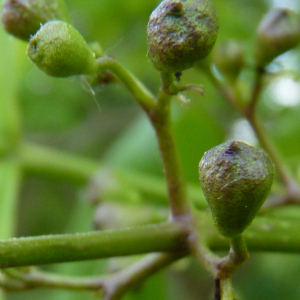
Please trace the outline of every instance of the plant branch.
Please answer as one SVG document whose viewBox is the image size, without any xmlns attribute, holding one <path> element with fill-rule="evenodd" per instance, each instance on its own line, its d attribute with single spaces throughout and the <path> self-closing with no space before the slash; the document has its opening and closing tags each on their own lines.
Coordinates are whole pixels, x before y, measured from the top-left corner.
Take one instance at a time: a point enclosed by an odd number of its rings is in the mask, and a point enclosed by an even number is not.
<svg viewBox="0 0 300 300">
<path fill-rule="evenodd" d="M 255 76 L 254 85 L 252 89 L 252 93 L 251 95 L 249 104 L 244 109 L 244 115 L 250 118 L 251 119 L 255 114 L 260 95 L 263 87 L 263 78 L 266 73 L 265 69 L 263 68 L 256 68 L 255 72 Z"/>
<path fill-rule="evenodd" d="M 20 146 L 19 153 L 20 164 L 25 172 L 44 176 L 69 182 L 78 185 L 86 185 L 89 180 L 93 186 L 90 188 L 96 191 L 93 197 L 97 197 L 97 188 L 101 183 L 101 173 L 103 170 L 99 161 L 51 148 L 50 147 L 23 142 Z M 123 190 L 128 186 L 131 189 L 151 196 L 151 199 L 163 204 L 167 203 L 167 192 L 165 187 L 165 183 L 163 178 L 158 177 L 144 173 L 128 170 L 117 170 L 113 168 L 109 168 L 110 172 L 113 176 L 113 180 L 119 182 Z M 193 185 L 189 184 L 188 189 L 191 199 L 199 209 L 207 209 L 207 203 L 199 185 Z M 118 197 L 124 201 L 121 192 Z"/>
<path fill-rule="evenodd" d="M 231 247 L 228 256 L 225 257 L 218 262 L 216 266 L 219 272 L 218 271 L 217 277 L 222 279 L 223 278 L 229 278 L 237 267 L 238 267 L 243 263 L 249 258 L 249 254 L 243 237 L 242 235 L 238 235 L 238 236 L 231 239 L 230 240 Z"/>
<path fill-rule="evenodd" d="M 277 203 L 274 203 L 274 205 L 284 204 L 287 203 L 300 202 L 300 187 L 294 179 L 288 169 L 284 164 L 281 156 L 269 138 L 262 123 L 258 119 L 256 111 L 257 104 L 259 100 L 260 95 L 263 88 L 263 78 L 266 73 L 265 69 L 257 68 L 256 71 L 256 75 L 253 89 L 249 104 L 244 108 L 243 113 L 250 124 L 256 134 L 261 145 L 270 155 L 277 169 L 278 174 L 285 186 L 287 190 L 287 194 L 282 200 Z"/>
<path fill-rule="evenodd" d="M 247 260 L 249 256 L 244 239 L 241 235 L 231 239 L 230 240 L 231 247 L 228 256 L 221 258 L 213 253 L 209 247 L 210 245 L 209 239 L 210 239 L 212 235 L 215 235 L 216 231 L 214 227 L 208 229 L 212 222 L 208 223 L 207 214 L 199 213 L 198 216 L 199 222 L 198 221 L 199 232 L 201 232 L 202 236 L 199 236 L 192 245 L 191 251 L 202 265 L 204 266 L 206 270 L 214 276 L 214 278 L 226 278 L 230 277 L 234 270 L 241 264 Z M 226 244 L 228 248 L 228 239 L 223 238 Z M 218 238 L 222 236 L 218 234 Z M 201 220 L 199 216 L 201 214 Z"/>
<path fill-rule="evenodd" d="M 186 234 L 185 231 L 181 225 L 172 223 L 157 224 L 116 230 L 60 235 L 52 235 L 22 238 L 16 238 L 4 240 L 0 240 L 0 268 L 30 265 L 37 265 L 61 262 L 87 260 L 109 257 L 122 256 L 154 252 L 174 252 L 183 251 L 182 247 L 182 243 Z"/>
<path fill-rule="evenodd" d="M 36 268 L 31 267 L 26 269 L 4 269 L 5 276 L 2 276 L 0 282 L 0 286 L 9 290 L 25 290 L 39 288 L 54 288 L 74 290 L 93 290 L 104 294 L 104 299 L 109 300 L 115 300 L 119 299 L 129 290 L 141 282 L 145 280 L 153 274 L 168 265 L 181 258 L 185 254 L 152 253 L 154 254 L 149 254 L 134 264 L 116 273 L 110 275 L 93 277 L 73 277 L 62 275 L 58 275 L 41 271 Z"/>
<path fill-rule="evenodd" d="M 298 219 L 282 219 L 275 217 L 257 216 L 252 223 L 243 233 L 244 238 L 248 249 L 251 252 L 259 251 L 276 252 L 299 253 L 300 249 L 300 240 L 299 235 L 300 227 L 300 223 Z M 210 214 L 208 214 L 200 213 L 203 220 L 202 229 L 206 244 L 209 248 L 215 251 L 228 250 L 228 240 L 217 233 L 211 220 L 209 223 Z"/>
<path fill-rule="evenodd" d="M 100 72 L 107 69 L 114 73 L 124 85 L 132 95 L 134 98 L 142 107 L 146 112 L 150 110 L 154 106 L 156 101 L 155 98 L 149 90 L 132 74 L 126 69 L 118 62 L 112 58 L 107 56 L 97 58 L 98 68 L 98 72 Z"/>
<path fill-rule="evenodd" d="M 227 278 L 221 278 L 223 279 L 217 278 L 215 280 L 215 295 L 214 300 L 236 300 L 235 296 L 234 298 L 234 293 L 232 285 L 232 281 L 231 277 Z"/>
<path fill-rule="evenodd" d="M 184 254 L 182 253 L 175 254 L 159 253 L 148 254 L 147 256 L 131 266 L 121 271 L 114 275 L 110 276 L 110 279 L 104 281 L 103 287 L 105 296 L 103 300 L 117 300 L 121 298 L 129 289 L 135 286 L 149 277 L 161 269 L 165 267 L 184 256 Z"/>
<path fill-rule="evenodd" d="M 96 290 L 100 289 L 103 282 L 104 278 L 103 276 L 93 277 L 87 277 L 83 278 L 58 275 L 41 271 L 36 268 L 31 267 L 26 270 L 12 268 L 4 269 L 3 272 L 6 276 L 5 276 L 0 283 L 1 286 L 7 289 L 16 290 L 25 290 L 44 287 L 51 288 L 69 289 L 76 290 Z"/>
<path fill-rule="evenodd" d="M 221 300 L 236 300 L 236 298 L 235 298 L 232 284 L 232 280 L 230 276 L 229 278 L 224 278 L 220 279 L 220 284 Z"/>
<path fill-rule="evenodd" d="M 15 227 L 15 220 L 17 205 L 17 201 L 19 196 L 19 192 L 21 184 L 22 174 L 20 166 L 18 161 L 13 158 L 0 158 L 0 218 L 0 229 L 1 227 L 0 236 L 1 239 L 6 239 L 13 236 Z"/>
<path fill-rule="evenodd" d="M 20 146 L 19 152 L 20 162 L 22 167 L 26 172 L 45 176 L 60 180 L 68 181 L 80 185 L 85 185 L 89 179 L 101 166 L 98 161 L 65 152 L 44 146 L 23 142 Z"/>
<path fill-rule="evenodd" d="M 0 72 L 1 91 L 0 102 L 0 111 L 1 115 L 0 120 L 0 238 L 5 239 L 14 235 L 15 227 L 15 221 L 17 206 L 22 178 L 22 172 L 17 153 L 18 152 L 21 136 L 21 124 L 20 109 L 18 101 L 20 82 L 24 75 L 25 60 L 24 57 L 24 47 L 17 42 L 4 39 L 2 35 L 4 32 L 0 29 L 0 36 L 2 43 L 1 49 L 0 66 L 1 70 L 9 70 L 9 72 Z M 0 300 L 6 299 L 6 294 L 0 289 Z M 5 55 L 6 52 L 11 54 L 9 57 Z M 0 279 L 2 274 L 0 272 Z"/>
<path fill-rule="evenodd" d="M 183 219 L 191 221 L 191 205 L 188 198 L 187 189 L 185 181 L 182 172 L 179 160 L 179 156 L 171 124 L 171 100 L 172 96 L 169 92 L 168 88 L 174 80 L 174 75 L 166 73 L 161 73 L 161 87 L 159 91 L 157 105 L 148 114 L 150 120 L 155 130 L 157 138 L 167 185 L 172 216 L 173 220 Z"/>
<path fill-rule="evenodd" d="M 216 266 L 216 265 L 220 259 L 220 257 L 219 256 L 214 254 L 205 244 L 205 242 L 199 242 L 199 240 L 198 239 L 197 244 L 194 244 L 191 251 L 194 255 L 197 260 L 202 264 L 207 271 L 215 277 L 217 276 L 218 270 Z"/>
<path fill-rule="evenodd" d="M 206 70 L 212 83 L 215 85 L 222 96 L 230 105 L 246 118 L 254 131 L 261 145 L 271 157 L 275 165 L 279 175 L 286 188 L 286 196 L 273 203 L 270 203 L 269 207 L 281 205 L 287 203 L 300 203 L 300 187 L 284 164 L 281 156 L 265 131 L 263 124 L 259 121 L 256 113 L 256 109 L 263 86 L 263 77 L 265 74 L 265 70 L 257 69 L 256 71 L 256 75 L 254 84 L 250 98 L 249 104 L 244 107 L 240 104 L 241 102 L 234 90 L 223 85 L 213 74 L 210 70 Z"/>
<path fill-rule="evenodd" d="M 41 236 L 24 238 L 16 238 L 4 240 L 0 240 L 0 268 L 54 263 L 72 261 L 88 260 L 109 257 L 139 254 L 150 252 L 162 252 L 181 253 L 189 250 L 182 248 L 183 242 L 187 238 L 186 233 L 186 229 L 181 225 L 177 223 L 166 223 L 123 229 L 75 234 Z M 280 219 L 273 217 L 256 217 L 251 226 L 243 233 L 247 246 L 250 251 L 258 251 L 296 253 L 300 253 L 300 221 L 291 219 Z M 219 235 L 214 226 L 209 213 L 203 212 L 199 212 L 197 218 L 201 218 L 201 226 L 200 228 L 204 243 L 211 249 L 217 251 L 224 250 L 228 250 L 228 239 Z"/>
<path fill-rule="evenodd" d="M 57 179 L 72 183 L 80 186 L 85 185 L 90 181 L 91 185 L 91 189 L 95 190 L 92 197 L 97 197 L 98 190 L 97 189 L 101 184 L 101 173 L 103 172 L 102 163 L 96 160 L 59 150 L 46 146 L 23 142 L 20 146 L 18 150 L 19 161 L 21 166 L 25 172 L 41 176 L 49 177 L 52 179 Z M 133 190 L 146 195 L 151 196 L 151 204 L 154 200 L 159 203 L 166 204 L 168 195 L 165 187 L 165 183 L 163 178 L 136 171 L 108 168 L 113 180 L 119 182 L 123 192 L 128 187 L 131 191 Z M 207 209 L 207 202 L 199 185 L 188 184 L 188 193 L 193 203 L 200 209 Z M 121 190 L 118 194 L 118 199 L 126 200 Z M 107 172 L 107 167 L 104 168 Z"/>
<path fill-rule="evenodd" d="M 257 136 L 261 145 L 266 151 L 270 156 L 276 167 L 279 176 L 285 186 L 286 190 L 286 195 L 280 200 L 276 203 L 270 203 L 270 206 L 276 206 L 288 203 L 300 203 L 300 188 L 298 184 L 294 179 L 290 172 L 284 163 L 282 158 L 275 146 L 274 146 L 265 130 L 264 125 L 260 122 L 255 114 L 250 114 L 247 119 Z"/>
</svg>

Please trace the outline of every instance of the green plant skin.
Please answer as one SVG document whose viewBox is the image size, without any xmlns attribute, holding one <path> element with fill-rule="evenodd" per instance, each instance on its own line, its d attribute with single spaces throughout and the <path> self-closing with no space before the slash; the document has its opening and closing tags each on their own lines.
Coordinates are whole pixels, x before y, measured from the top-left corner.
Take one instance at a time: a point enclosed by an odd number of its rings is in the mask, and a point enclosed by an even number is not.
<svg viewBox="0 0 300 300">
<path fill-rule="evenodd" d="M 236 300 L 236 297 L 235 299 L 232 285 L 231 278 L 225 278 L 227 279 L 223 279 L 220 281 L 221 295 L 221 300 Z"/>
<path fill-rule="evenodd" d="M 0 268 L 20 266 L 38 265 L 70 261 L 76 261 L 96 259 L 117 256 L 122 256 L 152 252 L 167 252 L 175 254 L 179 253 L 183 250 L 182 243 L 186 235 L 185 229 L 178 223 L 164 223 L 113 230 L 60 235 L 52 235 L 20 238 L 4 239 L 0 240 Z M 300 247 L 300 240 L 299 236 L 300 224 L 298 220 L 284 220 L 272 217 L 264 217 L 256 217 L 252 224 L 243 234 L 248 247 L 250 251 L 282 252 L 291 253 L 299 253 Z M 207 212 L 197 212 L 197 216 L 199 221 L 199 229 L 203 235 L 204 239 L 204 243 L 212 249 L 218 251 L 224 251 L 228 250 L 228 240 L 220 235 L 215 228 L 210 216 Z"/>
<path fill-rule="evenodd" d="M 3 268 L 17 266 L 36 265 L 53 263 L 58 262 L 77 261 L 109 257 L 130 255 L 154 252 L 167 252 L 178 253 L 187 251 L 182 245 L 182 241 L 186 239 L 186 231 L 180 224 L 168 223 L 157 224 L 112 230 L 60 235 L 48 235 L 36 237 L 22 238 L 16 238 L 4 240 L 0 240 L 0 267 Z"/>
<path fill-rule="evenodd" d="M 2 22 L 6 31 L 18 38 L 24 40 L 28 41 L 32 35 L 34 35 L 39 29 L 41 25 L 51 20 L 62 20 L 71 23 L 71 19 L 70 19 L 64 0 L 7 0 L 3 2 L 2 11 Z"/>
<path fill-rule="evenodd" d="M 203 191 L 211 209 L 214 222 L 221 234 L 227 237 L 233 238 L 241 234 L 252 221 L 269 193 L 273 181 L 274 173 L 273 163 L 269 157 L 263 150 L 250 146 L 245 143 L 237 141 L 227 142 L 213 148 L 204 154 L 199 164 L 199 170 L 200 180 Z"/>
<path fill-rule="evenodd" d="M 166 0 L 161 2 L 159 6 L 154 10 L 150 17 L 147 29 L 148 39 L 148 56 L 157 70 L 161 71 L 174 73 L 183 71 L 192 67 L 194 63 L 206 57 L 210 52 L 216 40 L 218 29 L 218 18 L 213 4 L 207 0 Z"/>
<path fill-rule="evenodd" d="M 41 27 L 41 29 L 33 36 L 28 45 L 27 51 L 27 55 L 31 61 L 35 63 L 39 69 L 51 76 L 60 77 L 65 77 L 82 74 L 93 74 L 97 72 L 97 62 L 94 54 L 81 35 L 72 25 L 62 21 L 50 21 Z"/>
</svg>

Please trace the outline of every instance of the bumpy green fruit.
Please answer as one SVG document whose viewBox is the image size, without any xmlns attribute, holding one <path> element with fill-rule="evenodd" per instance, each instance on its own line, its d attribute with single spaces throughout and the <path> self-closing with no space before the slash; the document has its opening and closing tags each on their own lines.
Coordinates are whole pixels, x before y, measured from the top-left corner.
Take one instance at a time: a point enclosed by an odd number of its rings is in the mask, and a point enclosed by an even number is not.
<svg viewBox="0 0 300 300">
<path fill-rule="evenodd" d="M 2 15 L 1 13 L 2 22 L 6 31 L 18 38 L 28 41 L 32 35 L 33 35 L 39 30 L 40 26 L 48 21 L 53 20 L 62 20 L 67 22 L 71 22 L 64 0 L 4 0 L 2 7 Z"/>
<path fill-rule="evenodd" d="M 94 54 L 81 35 L 75 28 L 66 22 L 58 21 L 51 21 L 42 26 L 40 30 L 31 39 L 27 48 L 27 54 L 31 61 L 35 63 L 39 69 L 51 76 L 60 77 L 64 77 L 82 74 L 93 74 L 97 72 L 97 62 Z"/>
<path fill-rule="evenodd" d="M 232 238 L 242 233 L 246 227 L 250 224 L 266 198 L 270 190 L 273 181 L 274 173 L 274 168 L 271 159 L 263 150 L 250 146 L 244 142 L 236 141 L 224 143 L 213 148 L 205 153 L 199 164 L 200 183 L 211 210 L 214 222 L 217 228 L 222 235 Z"/>
<path fill-rule="evenodd" d="M 300 14 L 290 9 L 286 8 L 277 8 L 265 15 L 259 26 L 257 33 L 257 37 L 255 51 L 255 56 L 256 62 L 258 66 L 264 66 L 271 62 L 275 58 L 281 54 L 295 47 L 299 44 L 300 40 Z"/>
<path fill-rule="evenodd" d="M 218 18 L 213 4 L 208 0 L 163 0 L 160 4 L 152 13 L 150 17 L 147 29 L 148 41 L 148 56 L 156 69 L 160 71 L 176 73 L 187 69 L 193 66 L 198 61 L 206 57 L 210 52 L 216 41 L 218 29 Z"/>
</svg>

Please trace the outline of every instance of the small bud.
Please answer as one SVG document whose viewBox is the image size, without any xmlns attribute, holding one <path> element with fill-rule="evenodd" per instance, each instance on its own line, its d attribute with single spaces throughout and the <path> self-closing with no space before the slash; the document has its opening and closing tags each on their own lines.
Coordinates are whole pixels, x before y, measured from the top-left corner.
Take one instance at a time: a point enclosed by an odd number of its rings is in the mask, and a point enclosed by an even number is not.
<svg viewBox="0 0 300 300">
<path fill-rule="evenodd" d="M 287 8 L 278 8 L 268 13 L 263 19 L 260 24 L 258 28 L 257 34 L 257 38 L 255 50 L 255 57 L 257 65 L 261 67 L 265 66 L 269 63 L 275 58 L 281 54 L 295 47 L 299 44 L 300 40 L 300 17 L 299 13 Z"/>
<path fill-rule="evenodd" d="M 245 64 L 244 57 L 244 50 L 242 46 L 237 41 L 232 40 L 225 42 L 220 45 L 216 47 L 213 53 L 213 60 L 217 68 L 222 75 L 230 81 L 234 81 L 236 80 Z"/>
<path fill-rule="evenodd" d="M 31 61 L 35 63 L 39 69 L 51 76 L 60 77 L 64 77 L 82 74 L 92 74 L 97 72 L 97 63 L 94 54 L 78 31 L 74 27 L 67 23 L 62 21 L 50 21 L 41 27 L 41 29 L 31 39 L 27 48 L 27 54 Z"/>
<path fill-rule="evenodd" d="M 48 21 L 53 20 L 60 20 L 68 22 L 71 22 L 69 16 L 64 0 L 4 0 L 2 7 L 2 22 L 6 31 L 11 34 L 18 38 L 28 41 L 32 35 L 33 35 L 39 30 L 40 26 Z"/>
<path fill-rule="evenodd" d="M 190 68 L 198 61 L 205 58 L 209 54 L 215 43 L 217 37 L 218 27 L 218 18 L 213 4 L 208 0 L 164 0 L 159 5 L 152 13 L 150 17 L 147 29 L 148 41 L 148 56 L 157 70 L 167 72 L 177 73 Z"/>
<path fill-rule="evenodd" d="M 199 164 L 200 183 L 211 210 L 214 222 L 217 228 L 222 235 L 232 238 L 242 233 L 245 229 L 251 223 L 270 191 L 274 175 L 274 168 L 271 159 L 263 150 L 250 146 L 244 142 L 236 141 L 224 143 L 213 148 L 205 153 Z"/>
</svg>

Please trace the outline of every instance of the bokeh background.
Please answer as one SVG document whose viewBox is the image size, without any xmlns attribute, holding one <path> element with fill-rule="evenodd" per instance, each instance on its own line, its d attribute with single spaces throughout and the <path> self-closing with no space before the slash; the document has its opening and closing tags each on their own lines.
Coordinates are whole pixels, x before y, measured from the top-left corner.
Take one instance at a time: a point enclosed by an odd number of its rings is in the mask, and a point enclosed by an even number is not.
<svg viewBox="0 0 300 300">
<path fill-rule="evenodd" d="M 39 71 L 26 57 L 26 43 L 17 40 L 5 33 L 0 27 L 0 96 L 9 101 L 11 96 L 16 98 L 21 117 L 22 135 L 26 141 L 55 148 L 93 159 L 107 165 L 150 173 L 162 177 L 162 170 L 153 132 L 143 113 L 125 89 L 116 84 L 106 85 L 92 89 L 85 81 L 78 77 L 63 79 L 52 78 Z M 88 0 L 66 0 L 75 27 L 81 32 L 88 42 L 99 41 L 107 54 L 113 56 L 136 75 L 155 93 L 159 85 L 159 75 L 146 57 L 146 28 L 149 16 L 160 1 L 148 0 Z M 206 92 L 204 97 L 191 92 L 185 95 L 192 100 L 189 104 L 174 103 L 174 124 L 185 175 L 190 183 L 198 184 L 197 164 L 205 151 L 229 138 L 238 138 L 256 144 L 256 139 L 246 121 L 228 106 L 205 77 L 194 68 L 183 73 L 182 81 L 204 84 Z M 93 209 L 87 200 L 85 186 L 79 187 L 60 179 L 46 177 L 24 173 L 17 210 L 15 236 L 24 236 L 93 230 Z M 276 70 L 282 66 L 291 72 L 273 81 L 264 92 L 259 107 L 260 113 L 274 142 L 295 175 L 299 178 L 300 146 L 300 86 L 297 73 L 300 67 L 299 48 L 282 55 L 270 68 Z M 276 300 L 300 299 L 300 255 L 269 253 L 251 253 L 251 259 L 237 271 L 234 282 L 239 300 Z M 212 300 L 213 280 L 198 263 L 190 259 L 186 259 L 172 267 L 160 272 L 130 294 L 124 299 L 187 300 Z M 238 40 L 243 44 L 247 58 L 250 63 L 257 24 L 263 15 L 273 7 L 282 6 L 300 9 L 299 1 L 235 0 L 213 0 L 219 15 L 220 29 L 217 44 L 230 39 Z M 92 293 L 49 290 L 40 290 L 7 294 L 7 300 L 25 300 L 29 299 L 62 300 L 92 299 Z M 106 272 L 111 261 L 102 260 L 89 262 L 59 264 L 45 267 L 45 269 L 71 275 L 91 275 Z M 253 79 L 250 71 L 241 74 L 246 83 Z"/>
</svg>

